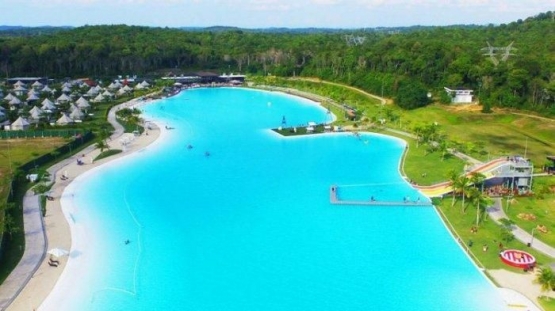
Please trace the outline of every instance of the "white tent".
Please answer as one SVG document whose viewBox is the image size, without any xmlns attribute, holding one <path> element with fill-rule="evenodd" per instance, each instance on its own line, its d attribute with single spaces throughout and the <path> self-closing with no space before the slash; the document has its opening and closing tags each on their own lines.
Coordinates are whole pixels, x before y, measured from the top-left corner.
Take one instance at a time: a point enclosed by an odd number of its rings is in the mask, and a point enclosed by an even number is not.
<svg viewBox="0 0 555 311">
<path fill-rule="evenodd" d="M 89 102 L 87 101 L 79 103 L 78 102 L 77 106 L 79 109 L 86 110 L 90 108 L 91 106 Z"/>
<path fill-rule="evenodd" d="M 136 90 L 140 90 L 146 88 L 141 84 L 140 83 L 138 84 L 134 87 Z"/>
<path fill-rule="evenodd" d="M 121 89 L 123 89 L 127 92 L 129 92 L 133 90 L 133 88 L 129 87 L 131 86 L 126 85 Z"/>
<path fill-rule="evenodd" d="M 47 110 L 51 110 L 56 108 L 53 102 L 46 98 L 41 103 L 41 108 Z"/>
<path fill-rule="evenodd" d="M 140 83 L 144 88 L 148 88 L 150 85 L 149 83 L 144 80 Z"/>
<path fill-rule="evenodd" d="M 65 114 L 62 114 L 62 115 L 56 122 L 57 125 L 64 125 L 73 124 L 74 122 L 70 117 Z"/>
<path fill-rule="evenodd" d="M 122 86 L 118 83 L 116 83 L 112 82 L 108 87 L 109 89 L 114 90 L 118 89 Z"/>
<path fill-rule="evenodd" d="M 14 91 L 16 95 L 20 96 L 24 94 L 27 90 L 25 87 L 21 86 L 18 86 L 14 88 Z"/>
<path fill-rule="evenodd" d="M 80 109 L 76 109 L 72 111 L 69 116 L 71 118 L 74 120 L 82 120 L 85 115 Z"/>
<path fill-rule="evenodd" d="M 67 87 L 63 87 L 62 90 L 63 93 L 71 93 L 71 88 Z"/>
<path fill-rule="evenodd" d="M 14 106 L 14 105 L 18 105 L 22 104 L 21 99 L 20 101 L 17 97 L 13 97 L 11 101 L 10 99 L 9 105 Z"/>
<path fill-rule="evenodd" d="M 11 130 L 25 130 L 29 128 L 30 124 L 28 121 L 21 117 L 18 118 L 18 119 L 11 124 Z"/>
<path fill-rule="evenodd" d="M 114 94 L 110 92 L 107 90 L 105 91 L 101 94 L 105 97 L 110 97 L 110 98 L 114 96 Z"/>
<path fill-rule="evenodd" d="M 93 87 L 96 92 L 98 92 L 102 91 L 102 89 L 99 85 L 95 85 L 97 86 Z"/>
<path fill-rule="evenodd" d="M 99 94 L 91 101 L 96 102 L 102 102 L 104 100 L 104 96 L 101 94 Z"/>
<path fill-rule="evenodd" d="M 119 95 L 123 95 L 127 93 L 127 91 L 123 88 L 122 88 L 118 90 L 117 93 Z"/>
<path fill-rule="evenodd" d="M 68 82 L 66 82 L 62 84 L 62 88 L 71 88 L 72 86 L 72 84 Z"/>
<path fill-rule="evenodd" d="M 52 88 L 51 90 L 47 85 L 45 86 L 41 89 L 41 92 L 47 93 L 48 92 L 52 92 Z"/>
<path fill-rule="evenodd" d="M 39 100 L 40 98 L 35 94 L 32 94 L 28 95 L 28 96 L 26 100 L 27 102 Z"/>
<path fill-rule="evenodd" d="M 93 87 L 89 89 L 86 93 L 86 95 L 90 96 L 91 97 L 97 95 L 99 93 L 96 89 L 96 88 Z"/>
<path fill-rule="evenodd" d="M 34 89 L 32 87 L 27 93 L 28 97 L 30 95 L 35 95 L 39 96 L 41 94 Z"/>
<path fill-rule="evenodd" d="M 7 94 L 5 98 L 4 96 L 4 100 L 9 102 L 10 101 L 14 98 L 16 97 L 13 95 L 14 94 L 8 93 L 8 96 Z"/>
<path fill-rule="evenodd" d="M 86 108 L 90 107 L 89 103 L 86 99 L 81 96 L 76 102 L 77 106 L 81 108 L 85 107 Z"/>
<path fill-rule="evenodd" d="M 36 89 L 41 88 L 43 87 L 43 84 L 38 81 L 35 81 L 32 85 L 33 88 L 38 88 Z"/>
<path fill-rule="evenodd" d="M 68 95 L 64 94 L 60 95 L 57 99 L 57 102 L 67 102 L 71 100 L 71 99 Z"/>
<path fill-rule="evenodd" d="M 44 113 L 44 111 L 36 106 L 34 106 L 29 112 L 32 119 L 38 120 Z"/>
<path fill-rule="evenodd" d="M 18 80 L 15 84 L 14 82 L 14 87 L 23 86 L 25 86 L 25 82 L 24 84 L 23 82 Z"/>
<path fill-rule="evenodd" d="M 75 110 L 79 110 L 79 109 L 76 105 L 75 103 L 71 103 L 69 107 L 69 111 L 72 112 Z"/>
</svg>

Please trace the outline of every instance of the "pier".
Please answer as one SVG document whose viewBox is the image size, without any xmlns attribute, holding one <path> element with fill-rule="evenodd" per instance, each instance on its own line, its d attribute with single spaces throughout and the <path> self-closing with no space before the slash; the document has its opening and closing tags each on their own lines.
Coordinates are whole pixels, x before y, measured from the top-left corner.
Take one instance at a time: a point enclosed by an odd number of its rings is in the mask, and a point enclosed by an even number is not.
<svg viewBox="0 0 555 311">
<path fill-rule="evenodd" d="M 431 202 L 425 202 L 427 201 L 422 202 L 418 200 L 414 201 L 406 200 L 408 201 L 390 201 L 368 200 L 340 200 L 337 195 L 338 191 L 338 187 L 333 184 L 330 188 L 330 203 L 337 205 L 352 205 L 375 206 L 432 206 Z"/>
</svg>

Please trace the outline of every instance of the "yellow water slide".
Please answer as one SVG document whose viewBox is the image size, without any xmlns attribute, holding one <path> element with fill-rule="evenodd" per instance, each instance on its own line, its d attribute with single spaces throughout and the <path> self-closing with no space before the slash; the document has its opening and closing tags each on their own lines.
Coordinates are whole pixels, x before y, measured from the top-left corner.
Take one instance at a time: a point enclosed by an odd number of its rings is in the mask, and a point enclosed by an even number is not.
<svg viewBox="0 0 555 311">
<path fill-rule="evenodd" d="M 497 159 L 484 164 L 472 170 L 465 175 L 470 178 L 474 173 L 480 173 L 484 175 L 487 180 L 496 176 L 496 170 L 509 162 L 504 158 L 500 158 L 502 159 Z M 430 198 L 435 197 L 440 197 L 444 195 L 453 191 L 451 182 L 443 182 L 434 185 L 428 186 L 418 186 L 420 185 L 413 186 L 417 189 L 424 195 Z"/>
</svg>

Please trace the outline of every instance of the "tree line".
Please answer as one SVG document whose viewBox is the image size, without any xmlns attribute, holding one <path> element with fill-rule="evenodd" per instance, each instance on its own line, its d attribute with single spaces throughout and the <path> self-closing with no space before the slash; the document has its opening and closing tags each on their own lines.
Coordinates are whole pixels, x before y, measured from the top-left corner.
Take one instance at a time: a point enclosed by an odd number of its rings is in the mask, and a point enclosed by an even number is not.
<svg viewBox="0 0 555 311">
<path fill-rule="evenodd" d="M 63 78 L 68 77 L 85 76 L 102 78 L 117 75 L 145 75 L 169 71 L 182 72 L 201 70 L 242 73 L 252 75 L 307 76 L 345 83 L 376 94 L 395 97 L 404 89 L 408 93 L 427 90 L 437 96 L 441 94 L 444 86 L 452 88 L 463 87 L 472 89 L 483 105 L 535 110 L 547 114 L 555 115 L 555 24 L 553 12 L 546 12 L 527 19 L 501 25 L 432 27 L 417 27 L 402 31 L 391 32 L 386 29 L 348 30 L 329 32 L 269 32 L 234 29 L 216 31 L 142 27 L 119 25 L 87 26 L 28 37 L 0 37 L 0 74 L 6 77 L 36 75 Z M 512 41 L 514 49 L 507 54 L 513 54 L 504 59 L 502 49 L 495 49 L 493 57 L 488 54 L 487 45 L 497 48 L 508 46 Z M 354 43 L 347 39 L 353 37 L 365 39 Z M 410 102 L 407 109 L 420 106 Z"/>
</svg>

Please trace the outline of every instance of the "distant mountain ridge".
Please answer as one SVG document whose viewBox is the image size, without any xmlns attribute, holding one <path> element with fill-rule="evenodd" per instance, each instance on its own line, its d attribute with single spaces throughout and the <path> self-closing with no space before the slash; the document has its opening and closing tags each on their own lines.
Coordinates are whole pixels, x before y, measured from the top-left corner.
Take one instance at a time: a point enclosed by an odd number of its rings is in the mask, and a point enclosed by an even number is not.
<svg viewBox="0 0 555 311">
<path fill-rule="evenodd" d="M 52 34 L 61 31 L 69 30 L 75 28 L 70 26 L 38 26 L 36 27 L 20 26 L 0 25 L 0 36 L 6 37 L 33 36 L 48 34 Z"/>
<path fill-rule="evenodd" d="M 227 32 L 232 31 L 252 33 L 301 34 L 321 34 L 325 33 L 330 34 L 352 32 L 407 32 L 440 27 L 445 28 L 450 28 L 454 27 L 461 28 L 467 28 L 482 27 L 481 25 L 467 25 L 435 26 L 424 26 L 420 25 L 399 27 L 378 27 L 356 28 L 329 28 L 307 27 L 296 28 L 280 27 L 254 28 L 244 28 L 232 26 L 219 26 L 197 27 L 186 26 L 182 27 L 169 27 L 167 28 L 191 32 L 203 32 L 207 31 L 214 32 Z M 75 27 L 71 26 L 20 26 L 0 25 L 0 36 L 6 37 L 31 36 L 51 34 L 61 31 L 69 30 L 86 26 Z M 137 26 L 155 29 L 161 27 Z"/>
</svg>

